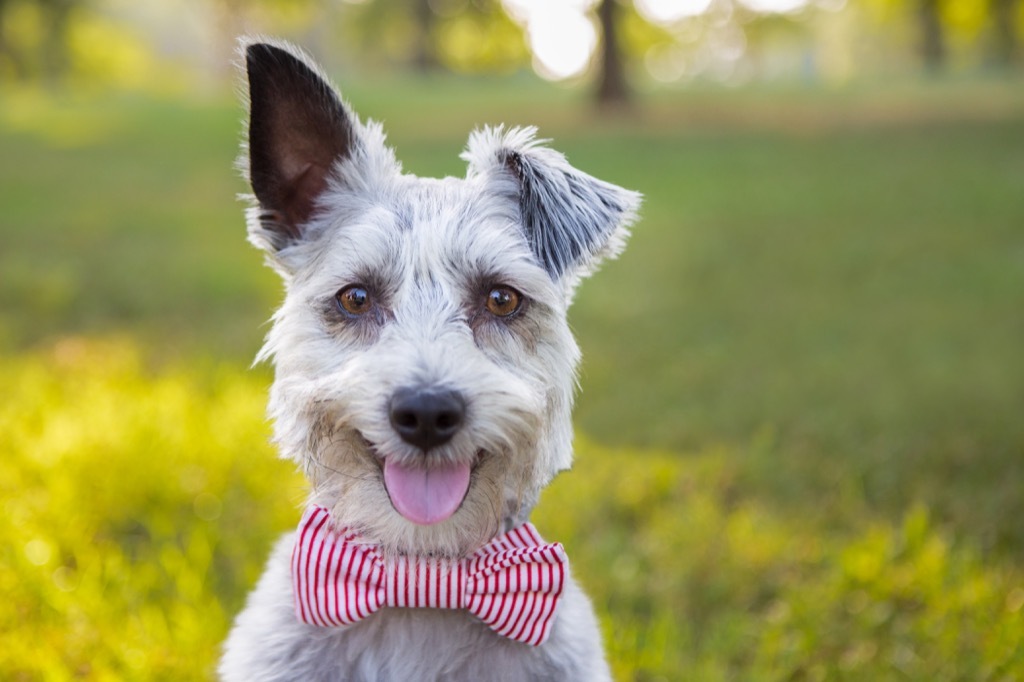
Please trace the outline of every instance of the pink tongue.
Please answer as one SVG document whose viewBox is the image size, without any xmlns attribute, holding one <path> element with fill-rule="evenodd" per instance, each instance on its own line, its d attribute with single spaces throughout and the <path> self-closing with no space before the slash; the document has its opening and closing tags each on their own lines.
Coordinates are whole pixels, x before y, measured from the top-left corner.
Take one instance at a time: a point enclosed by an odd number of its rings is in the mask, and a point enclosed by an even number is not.
<svg viewBox="0 0 1024 682">
<path fill-rule="evenodd" d="M 426 467 L 398 464 L 387 458 L 384 465 L 384 482 L 393 505 L 400 514 L 408 520 L 421 525 L 431 525 L 445 520 L 452 516 L 462 503 L 468 489 L 470 480 L 470 465 L 460 464 Z"/>
</svg>

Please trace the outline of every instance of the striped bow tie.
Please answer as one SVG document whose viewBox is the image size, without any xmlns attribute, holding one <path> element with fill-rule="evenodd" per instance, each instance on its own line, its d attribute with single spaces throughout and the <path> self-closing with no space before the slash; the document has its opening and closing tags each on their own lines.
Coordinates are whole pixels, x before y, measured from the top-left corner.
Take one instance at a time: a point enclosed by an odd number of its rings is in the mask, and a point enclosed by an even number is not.
<svg viewBox="0 0 1024 682">
<path fill-rule="evenodd" d="M 461 562 L 449 562 L 428 558 L 401 557 L 386 564 L 375 546 L 362 543 L 355 533 L 331 528 L 328 511 L 315 505 L 308 508 L 300 524 L 292 557 L 292 573 L 297 617 L 304 623 L 322 626 L 350 625 L 385 607 L 467 609 L 500 635 L 535 646 L 544 642 L 551 629 L 555 608 L 564 586 L 568 561 L 561 543 L 545 544 L 529 522 L 496 538 Z"/>
</svg>

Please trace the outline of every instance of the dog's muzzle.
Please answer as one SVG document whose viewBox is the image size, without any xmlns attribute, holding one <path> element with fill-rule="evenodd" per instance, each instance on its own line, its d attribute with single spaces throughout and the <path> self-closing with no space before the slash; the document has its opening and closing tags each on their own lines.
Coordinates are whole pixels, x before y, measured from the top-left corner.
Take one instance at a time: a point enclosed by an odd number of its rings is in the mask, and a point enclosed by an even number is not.
<svg viewBox="0 0 1024 682">
<path fill-rule="evenodd" d="M 423 451 L 421 461 L 406 461 L 384 455 L 384 484 L 394 508 L 406 519 L 420 525 L 431 525 L 448 519 L 458 510 L 469 489 L 472 465 L 462 462 L 429 461 L 429 451 L 449 442 L 464 424 L 466 407 L 464 398 L 456 391 L 441 389 L 398 389 L 388 406 L 391 425 L 404 441 Z"/>
</svg>

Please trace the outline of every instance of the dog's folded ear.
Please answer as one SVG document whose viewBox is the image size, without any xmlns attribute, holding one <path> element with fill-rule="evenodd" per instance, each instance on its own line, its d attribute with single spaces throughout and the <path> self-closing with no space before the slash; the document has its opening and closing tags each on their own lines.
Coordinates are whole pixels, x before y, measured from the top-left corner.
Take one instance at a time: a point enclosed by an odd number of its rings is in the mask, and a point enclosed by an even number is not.
<svg viewBox="0 0 1024 682">
<path fill-rule="evenodd" d="M 338 162 L 353 158 L 360 164 L 366 160 L 368 146 L 380 147 L 385 161 L 393 161 L 393 156 L 383 143 L 383 135 L 378 128 L 365 129 L 311 60 L 298 48 L 278 42 L 243 42 L 249 101 L 248 159 L 243 158 L 240 165 L 245 169 L 258 205 L 250 217 L 250 240 L 272 254 L 305 237 L 305 228 L 318 209 L 318 200 L 333 177 L 338 177 Z"/>
<path fill-rule="evenodd" d="M 641 200 L 641 195 L 595 178 L 571 166 L 562 154 L 544 146 L 535 138 L 536 128 L 514 128 L 507 131 L 499 127 L 479 130 L 472 134 L 462 158 L 469 163 L 468 178 L 479 178 L 490 184 L 494 191 L 518 202 L 521 225 L 534 254 L 553 279 L 566 281 L 570 293 L 578 279 L 589 274 L 606 258 L 617 256 L 624 246 L 630 225 L 635 221 Z"/>
</svg>

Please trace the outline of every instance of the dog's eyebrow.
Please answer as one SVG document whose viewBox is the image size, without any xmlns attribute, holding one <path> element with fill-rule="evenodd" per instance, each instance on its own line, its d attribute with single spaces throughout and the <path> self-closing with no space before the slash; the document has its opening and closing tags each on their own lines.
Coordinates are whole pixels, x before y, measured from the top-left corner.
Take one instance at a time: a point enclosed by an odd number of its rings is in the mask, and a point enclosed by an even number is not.
<svg viewBox="0 0 1024 682">
<path fill-rule="evenodd" d="M 378 303 L 386 307 L 390 307 L 392 301 L 401 285 L 402 278 L 398 263 L 394 261 L 378 267 L 365 265 L 356 268 L 349 273 L 335 277 L 334 282 L 339 288 L 351 284 L 362 284 L 378 299 Z M 333 297 L 333 291 L 328 294 Z"/>
<path fill-rule="evenodd" d="M 532 299 L 553 300 L 553 286 L 550 279 L 545 272 L 532 262 L 523 262 L 524 267 L 515 267 L 515 263 L 503 263 L 500 268 L 489 262 L 480 262 L 468 269 L 463 279 L 466 287 L 472 294 L 484 294 L 492 287 L 499 285 L 511 286 Z"/>
</svg>

